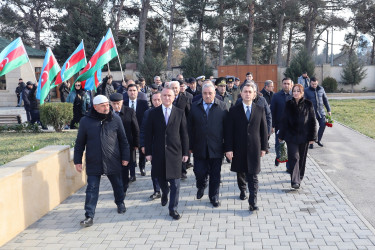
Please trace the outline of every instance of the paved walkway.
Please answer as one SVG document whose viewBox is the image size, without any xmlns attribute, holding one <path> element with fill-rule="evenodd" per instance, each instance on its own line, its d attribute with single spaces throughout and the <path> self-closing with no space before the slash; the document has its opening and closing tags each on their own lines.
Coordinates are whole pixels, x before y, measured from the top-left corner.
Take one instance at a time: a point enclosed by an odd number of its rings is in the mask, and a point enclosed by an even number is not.
<svg viewBox="0 0 375 250">
<path fill-rule="evenodd" d="M 262 171 L 260 175 L 260 187 L 258 199 L 260 211 L 252 213 L 248 209 L 248 202 L 240 200 L 235 175 L 229 171 L 229 164 L 222 164 L 222 181 L 220 198 L 222 205 L 218 208 L 212 208 L 207 196 L 207 189 L 201 201 L 195 198 L 196 192 L 194 177 L 192 169 L 188 169 L 188 179 L 182 182 L 179 208 L 182 218 L 178 221 L 174 221 L 169 217 L 167 208 L 160 205 L 160 200 L 149 201 L 148 197 L 152 192 L 152 184 L 150 178 L 150 166 L 147 165 L 147 176 L 143 177 L 137 174 L 137 181 L 130 185 L 126 199 L 127 212 L 122 215 L 117 214 L 109 181 L 104 177 L 100 188 L 101 192 L 93 227 L 81 229 L 79 222 L 84 216 L 85 187 L 80 190 L 1 248 L 4 249 L 163 249 L 294 249 L 375 249 L 375 240 L 374 229 L 358 212 L 334 185 L 312 158 L 308 157 L 306 175 L 299 191 L 290 190 L 290 182 L 284 166 L 275 167 L 273 163 L 275 155 L 273 151 L 262 159 Z"/>
</svg>

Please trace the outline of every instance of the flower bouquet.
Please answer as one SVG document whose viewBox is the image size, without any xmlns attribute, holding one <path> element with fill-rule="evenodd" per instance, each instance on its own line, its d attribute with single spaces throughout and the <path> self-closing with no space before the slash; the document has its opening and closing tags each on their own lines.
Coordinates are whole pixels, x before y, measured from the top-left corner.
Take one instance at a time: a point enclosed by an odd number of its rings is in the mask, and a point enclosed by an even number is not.
<svg viewBox="0 0 375 250">
<path fill-rule="evenodd" d="M 327 127 L 332 127 L 334 122 L 334 120 L 333 120 L 331 115 L 327 115 L 326 118 L 326 123 L 325 123 Z"/>
<path fill-rule="evenodd" d="M 287 146 L 285 141 L 281 142 L 280 143 L 279 145 L 280 157 L 276 159 L 279 163 L 283 163 L 288 162 Z"/>
</svg>

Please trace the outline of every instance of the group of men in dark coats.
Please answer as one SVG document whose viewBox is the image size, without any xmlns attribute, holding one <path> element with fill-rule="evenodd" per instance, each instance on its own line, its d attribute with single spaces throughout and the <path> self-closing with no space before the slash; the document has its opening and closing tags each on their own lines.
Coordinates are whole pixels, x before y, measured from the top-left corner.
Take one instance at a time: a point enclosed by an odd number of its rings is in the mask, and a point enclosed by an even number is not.
<svg viewBox="0 0 375 250">
<path fill-rule="evenodd" d="M 248 184 L 249 194 L 249 211 L 258 210 L 257 203 L 258 180 L 257 176 L 260 171 L 260 157 L 264 156 L 267 149 L 267 139 L 269 135 L 264 104 L 255 103 L 258 90 L 253 82 L 245 82 L 241 87 L 240 95 L 241 101 L 236 105 L 229 105 L 218 98 L 225 96 L 225 91 L 216 92 L 214 84 L 209 80 L 205 80 L 199 91 L 191 88 L 185 89 L 181 87 L 181 81 L 173 81 L 165 84 L 161 92 L 157 92 L 152 95 L 153 108 L 149 109 L 146 101 L 139 98 L 137 85 L 131 84 L 127 85 L 127 97 L 125 101 L 123 94 L 115 93 L 109 96 L 112 111 L 110 111 L 107 97 L 99 95 L 94 98 L 93 108 L 81 121 L 76 143 L 74 161 L 78 171 L 82 171 L 82 155 L 86 146 L 86 171 L 88 178 L 85 207 L 86 219 L 81 222 L 82 226 L 92 226 L 97 201 L 100 175 L 107 175 L 112 184 L 119 214 L 125 212 L 124 198 L 130 181 L 135 181 L 135 151 L 139 150 L 139 162 L 141 174 L 145 174 L 143 156 L 152 163 L 151 173 L 154 189 L 151 199 L 161 198 L 161 206 L 166 206 L 169 200 L 169 215 L 178 221 L 181 217 L 177 210 L 179 198 L 180 181 L 186 174 L 186 163 L 192 153 L 194 157 L 194 172 L 196 179 L 197 199 L 201 199 L 207 187 L 209 199 L 214 208 L 220 206 L 219 195 L 221 165 L 224 155 L 231 164 L 231 170 L 242 176 L 241 186 Z M 220 78 L 215 80 L 215 85 L 227 85 L 227 78 Z M 113 161 L 117 161 L 115 171 L 110 171 L 109 165 Z M 192 94 L 202 96 L 196 101 L 192 101 Z M 245 192 L 242 188 L 240 198 L 247 199 Z M 119 180 L 112 175 L 121 176 Z M 118 193 L 121 188 L 122 196 Z M 109 159 L 109 163 L 103 162 Z"/>
</svg>

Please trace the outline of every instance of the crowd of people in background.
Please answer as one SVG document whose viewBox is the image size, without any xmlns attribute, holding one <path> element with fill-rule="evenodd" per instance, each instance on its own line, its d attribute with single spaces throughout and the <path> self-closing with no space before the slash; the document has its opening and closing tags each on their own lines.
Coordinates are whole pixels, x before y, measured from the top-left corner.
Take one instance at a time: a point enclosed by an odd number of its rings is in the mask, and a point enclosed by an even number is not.
<svg viewBox="0 0 375 250">
<path fill-rule="evenodd" d="M 124 201 L 130 183 L 136 181 L 136 169 L 138 165 L 141 176 L 147 175 L 145 168 L 146 160 L 151 162 L 151 178 L 154 192 L 148 197 L 152 200 L 161 199 L 161 205 L 166 206 L 169 200 L 169 215 L 177 220 L 182 217 L 177 211 L 181 181 L 187 178 L 187 170 L 192 166 L 196 179 L 196 198 L 201 200 L 208 186 L 208 197 L 213 207 L 220 207 L 220 196 L 221 168 L 223 160 L 231 164 L 231 171 L 236 172 L 240 200 L 248 200 L 250 211 L 257 211 L 258 175 L 261 170 L 261 159 L 270 149 L 268 141 L 272 133 L 275 133 L 276 167 L 280 164 L 278 160 L 281 154 L 280 143 L 286 141 L 288 161 L 285 170 L 290 174 L 291 188 L 299 189 L 304 176 L 307 151 L 312 148 L 315 142 L 323 148 L 322 139 L 325 127 L 326 115 L 324 107 L 331 116 L 329 103 L 323 87 L 319 86 L 318 81 L 315 77 L 308 78 L 306 71 L 298 79 L 298 83 L 294 84 L 290 78 L 284 78 L 281 82 L 281 90 L 275 93 L 273 80 L 265 80 L 263 90 L 254 82 L 252 73 L 248 72 L 242 82 L 239 77 L 229 76 L 207 79 L 203 76 L 184 78 L 181 73 L 169 81 L 162 82 L 161 76 L 155 76 L 152 83 L 146 83 L 145 78 L 127 79 L 116 83 L 111 75 L 107 75 L 95 91 L 87 91 L 83 89 L 80 82 L 75 82 L 73 89 L 65 81 L 59 88 L 61 102 L 69 102 L 73 104 L 73 119 L 70 124 L 71 129 L 79 127 L 75 148 L 74 161 L 77 171 L 82 172 L 82 154 L 86 149 L 86 172 L 88 181 L 85 204 L 86 218 L 80 222 L 82 226 L 92 226 L 99 193 L 100 175 L 107 175 L 113 187 L 118 213 L 125 213 L 126 209 Z M 35 98 L 36 85 L 28 81 L 25 85 L 21 79 L 16 91 L 19 105 L 23 101 L 29 122 L 34 122 L 38 119 L 38 103 Z"/>
</svg>

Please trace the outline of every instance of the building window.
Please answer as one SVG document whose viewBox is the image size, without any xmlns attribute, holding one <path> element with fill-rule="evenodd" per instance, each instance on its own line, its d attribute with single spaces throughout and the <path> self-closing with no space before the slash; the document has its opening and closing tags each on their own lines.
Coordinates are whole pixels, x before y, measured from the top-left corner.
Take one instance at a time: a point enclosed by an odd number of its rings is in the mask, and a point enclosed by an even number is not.
<svg viewBox="0 0 375 250">
<path fill-rule="evenodd" d="M 4 75 L 0 77 L 0 90 L 6 90 L 6 80 L 5 75 Z"/>
<path fill-rule="evenodd" d="M 38 82 L 41 74 L 41 69 L 43 68 L 39 67 L 35 67 L 35 71 L 36 79 Z"/>
</svg>

